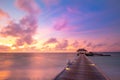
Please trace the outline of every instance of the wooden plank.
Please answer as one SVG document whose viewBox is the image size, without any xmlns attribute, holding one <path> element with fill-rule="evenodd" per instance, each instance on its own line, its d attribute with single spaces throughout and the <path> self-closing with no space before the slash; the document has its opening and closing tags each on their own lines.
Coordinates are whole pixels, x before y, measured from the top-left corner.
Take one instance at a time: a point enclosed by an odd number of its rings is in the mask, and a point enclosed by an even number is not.
<svg viewBox="0 0 120 80">
<path fill-rule="evenodd" d="M 92 63 L 84 54 L 80 54 L 77 59 L 72 62 L 72 64 L 67 66 L 61 73 L 56 76 L 54 80 L 109 80 L 106 76 L 97 69 L 95 64 Z"/>
</svg>

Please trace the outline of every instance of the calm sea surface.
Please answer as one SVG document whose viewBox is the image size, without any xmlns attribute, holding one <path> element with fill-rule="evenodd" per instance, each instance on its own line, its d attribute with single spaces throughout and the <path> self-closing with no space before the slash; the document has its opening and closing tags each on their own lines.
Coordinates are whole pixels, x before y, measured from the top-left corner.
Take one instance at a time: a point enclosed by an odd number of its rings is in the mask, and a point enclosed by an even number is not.
<svg viewBox="0 0 120 80">
<path fill-rule="evenodd" d="M 110 53 L 111 52 L 107 53 L 102 53 L 105 54 L 109 54 L 112 56 L 99 56 L 89 57 L 96 65 L 97 63 L 97 65 L 102 71 L 103 72 L 112 80 L 120 80 L 120 52 L 112 53 L 114 52 Z"/>
<path fill-rule="evenodd" d="M 61 70 L 65 67 L 68 60 L 68 59 L 72 59 L 73 58 L 73 54 L 65 54 L 63 53 L 61 54 L 57 53 L 59 54 L 52 53 L 46 54 L 48 53 L 43 54 L 42 52 L 42 54 L 36 53 L 28 53 L 30 54 L 25 53 L 21 53 L 17 54 L 17 53 L 12 54 L 2 53 L 4 54 L 0 54 L 0 80 L 52 80 L 57 74 L 61 72 Z"/>
<path fill-rule="evenodd" d="M 1 53 L 0 56 L 0 80 L 53 80 L 56 75 L 61 72 L 66 65 L 66 64 L 68 61 L 69 60 L 73 60 L 75 58 L 75 54 L 57 53 L 41 53 L 43 54 L 35 53 L 28 53 L 30 54 L 24 53 L 16 53 L 12 54 L 8 53 Z M 106 53 L 108 54 L 112 54 L 112 56 L 101 56 L 89 57 L 105 74 L 111 78 L 111 80 L 120 80 L 120 53 Z"/>
</svg>

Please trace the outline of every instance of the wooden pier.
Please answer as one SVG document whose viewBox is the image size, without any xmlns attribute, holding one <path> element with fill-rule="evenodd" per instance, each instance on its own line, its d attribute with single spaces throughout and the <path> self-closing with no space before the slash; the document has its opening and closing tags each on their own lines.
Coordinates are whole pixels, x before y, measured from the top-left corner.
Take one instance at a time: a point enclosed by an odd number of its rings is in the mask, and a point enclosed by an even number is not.
<svg viewBox="0 0 120 80">
<path fill-rule="evenodd" d="M 90 61 L 87 57 L 88 56 L 83 55 L 85 54 L 81 54 L 71 63 L 73 64 L 68 64 L 68 65 L 61 73 L 56 76 L 54 80 L 109 80 L 111 79 L 107 79 L 109 78 L 107 77 L 97 68 L 95 64 Z"/>
</svg>

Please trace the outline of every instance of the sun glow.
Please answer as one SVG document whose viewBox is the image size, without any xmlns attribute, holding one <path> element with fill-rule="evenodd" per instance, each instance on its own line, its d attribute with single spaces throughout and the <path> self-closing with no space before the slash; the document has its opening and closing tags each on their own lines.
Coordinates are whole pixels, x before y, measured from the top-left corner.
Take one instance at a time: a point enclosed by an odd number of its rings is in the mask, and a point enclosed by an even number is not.
<svg viewBox="0 0 120 80">
<path fill-rule="evenodd" d="M 7 79 L 10 75 L 10 71 L 5 70 L 7 71 L 2 70 L 4 71 L 0 71 L 0 79 L 3 80 Z"/>
<path fill-rule="evenodd" d="M 26 46 L 22 45 L 24 46 L 20 46 L 17 48 L 24 48 Z"/>
<path fill-rule="evenodd" d="M 11 47 L 12 50 L 15 50 L 17 48 L 15 47 Z"/>
<path fill-rule="evenodd" d="M 100 51 L 104 52 L 105 51 L 120 51 L 120 40 L 119 33 L 120 35 L 119 28 L 119 12 L 118 8 L 119 4 L 113 4 L 114 9 L 113 7 L 111 10 L 111 5 L 106 5 L 104 6 L 100 5 L 97 1 L 94 3 L 99 5 L 93 6 L 93 4 L 88 4 L 90 2 L 81 2 L 81 0 L 68 1 L 66 2 L 63 0 L 43 0 L 39 1 L 33 0 L 11 0 L 13 1 L 7 0 L 2 0 L 0 3 L 0 51 L 8 52 L 21 51 L 49 51 L 58 52 L 58 51 L 62 52 L 70 51 L 68 52 L 76 51 L 76 49 L 81 48 L 85 48 L 90 51 L 96 51 L 96 52 Z M 102 1 L 99 3 L 103 4 L 107 4 Z M 11 12 L 16 12 L 12 15 Z M 50 4 L 49 1 L 53 1 Z M 84 4 L 82 5 L 78 5 L 82 3 Z M 114 18 L 111 18 L 111 14 L 112 16 Z M 86 6 L 87 3 L 88 5 Z M 9 5 L 10 7 L 7 6 Z M 64 9 L 63 7 L 64 4 Z"/>
</svg>

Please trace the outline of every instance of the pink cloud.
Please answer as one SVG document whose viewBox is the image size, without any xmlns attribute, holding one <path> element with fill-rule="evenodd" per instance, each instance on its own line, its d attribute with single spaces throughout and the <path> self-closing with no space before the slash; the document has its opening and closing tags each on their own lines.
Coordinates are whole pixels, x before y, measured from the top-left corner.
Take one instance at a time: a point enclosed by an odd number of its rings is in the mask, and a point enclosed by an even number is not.
<svg viewBox="0 0 120 80">
<path fill-rule="evenodd" d="M 69 45 L 69 41 L 67 40 L 63 40 L 61 41 L 60 39 L 60 41 L 56 38 L 51 38 L 45 42 L 44 41 L 44 45 L 42 45 L 47 48 L 45 49 L 58 50 L 66 50 Z M 48 44 L 55 44 L 55 46 L 51 48 L 52 47 L 48 46 Z M 47 46 L 48 47 L 46 47 L 46 46 Z"/>
<path fill-rule="evenodd" d="M 58 4 L 60 0 L 42 0 L 44 4 L 48 7 L 52 6 L 53 5 L 57 5 Z"/>
<path fill-rule="evenodd" d="M 16 1 L 15 5 L 20 9 L 30 14 L 36 14 L 40 12 L 39 6 L 36 4 L 35 0 L 16 0 Z"/>
<path fill-rule="evenodd" d="M 68 40 L 66 40 L 62 41 L 62 42 L 57 44 L 55 48 L 55 49 L 60 50 L 66 49 L 69 45 L 69 44 Z"/>
<path fill-rule="evenodd" d="M 92 43 L 94 42 L 85 41 L 87 42 L 85 43 L 86 47 L 97 48 L 105 46 L 106 46 L 108 45 L 103 42 L 99 42 L 95 43 L 96 42 Z"/>
<path fill-rule="evenodd" d="M 67 15 L 63 15 L 54 19 L 53 20 L 53 29 L 57 31 L 63 31 L 67 33 L 69 33 L 77 30 L 80 26 L 78 27 L 75 25 L 73 25 L 71 20 Z"/>
<path fill-rule="evenodd" d="M 22 24 L 16 24 L 17 23 L 11 22 L 7 27 L 5 27 L 1 30 L 1 34 L 2 36 L 6 36 L 7 37 L 7 36 L 12 36 L 17 38 L 16 43 L 18 45 L 22 43 L 23 44 L 23 43 L 31 44 L 33 40 L 32 38 L 32 35 L 34 35 L 34 31 L 36 31 L 33 29 L 33 31 L 31 30 L 31 27 L 29 28 L 24 29 L 22 26 Z M 20 43 L 20 42 L 22 42 Z M 23 26 L 24 26 L 24 25 Z"/>
<path fill-rule="evenodd" d="M 72 44 L 73 47 L 76 48 L 80 47 L 79 42 L 78 41 L 74 41 Z"/>
<path fill-rule="evenodd" d="M 24 43 L 28 44 L 32 44 L 34 42 L 33 38 L 32 38 L 36 31 L 38 26 L 37 23 L 38 19 L 37 19 L 39 15 L 40 14 L 38 14 L 40 10 L 38 6 L 35 2 L 34 0 L 17 0 L 16 2 L 16 6 L 20 9 L 28 13 L 27 15 L 22 18 L 19 22 L 20 23 L 16 23 L 13 21 L 12 20 L 10 24 L 9 22 L 9 25 L 3 28 L 0 33 L 1 33 L 2 36 L 9 36 L 16 37 L 16 44 L 14 44 L 20 46 L 23 45 Z"/>
<path fill-rule="evenodd" d="M 10 17 L 8 13 L 1 9 L 0 10 L 0 31 L 1 29 L 2 28 L 7 25 L 10 21 Z"/>
<path fill-rule="evenodd" d="M 9 17 L 8 13 L 7 13 L 1 9 L 0 10 L 0 18 L 9 18 Z"/>
<path fill-rule="evenodd" d="M 58 31 L 64 30 L 67 26 L 68 22 L 68 20 L 64 18 L 59 18 L 56 20 L 55 21 L 53 28 Z"/>
<path fill-rule="evenodd" d="M 45 44 L 57 43 L 58 42 L 56 38 L 50 38 L 49 40 L 44 43 Z"/>
<path fill-rule="evenodd" d="M 114 52 L 112 51 L 116 52 L 120 52 L 120 42 L 118 41 L 119 42 L 115 42 L 110 45 L 109 46 L 108 50 Z"/>
<path fill-rule="evenodd" d="M 83 46 L 89 51 L 104 51 L 105 50 L 106 51 L 108 47 L 107 43 L 103 42 L 90 41 L 86 41 L 86 40 L 81 43 L 85 45 Z"/>
</svg>

